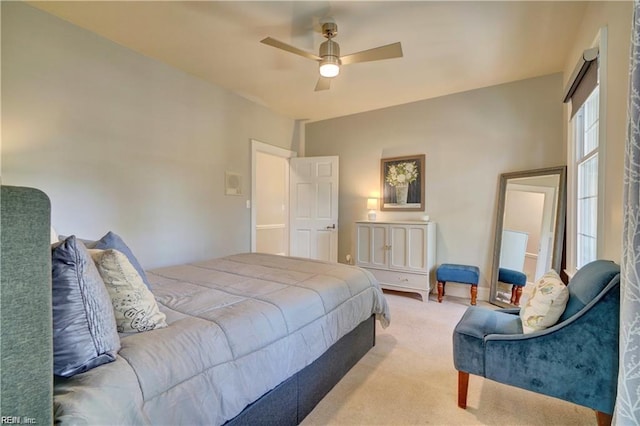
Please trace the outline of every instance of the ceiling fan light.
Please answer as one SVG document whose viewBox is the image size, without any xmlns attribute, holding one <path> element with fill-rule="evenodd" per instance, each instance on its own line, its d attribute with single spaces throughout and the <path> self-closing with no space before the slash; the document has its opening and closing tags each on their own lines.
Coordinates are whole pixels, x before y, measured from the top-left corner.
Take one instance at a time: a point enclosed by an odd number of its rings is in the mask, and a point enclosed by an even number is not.
<svg viewBox="0 0 640 426">
<path fill-rule="evenodd" d="M 322 77 L 331 78 L 336 77 L 339 73 L 340 69 L 339 64 L 339 59 L 335 57 L 331 56 L 325 56 L 320 62 L 319 72 Z"/>
<path fill-rule="evenodd" d="M 324 64 L 320 66 L 320 75 L 327 78 L 331 78 L 336 77 L 339 73 L 339 66 L 334 64 Z"/>
</svg>

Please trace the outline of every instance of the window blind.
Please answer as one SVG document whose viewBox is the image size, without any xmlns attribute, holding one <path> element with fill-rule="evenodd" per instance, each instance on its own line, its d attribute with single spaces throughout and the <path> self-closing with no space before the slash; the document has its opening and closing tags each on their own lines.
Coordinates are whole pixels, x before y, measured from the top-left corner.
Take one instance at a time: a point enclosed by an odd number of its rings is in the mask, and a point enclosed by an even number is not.
<svg viewBox="0 0 640 426">
<path fill-rule="evenodd" d="M 598 59 L 599 49 L 597 47 L 585 50 L 580 60 L 576 66 L 568 82 L 567 88 L 565 90 L 564 103 L 571 101 L 571 112 L 570 117 L 572 118 L 584 103 L 588 97 L 593 91 L 598 84 Z"/>
</svg>

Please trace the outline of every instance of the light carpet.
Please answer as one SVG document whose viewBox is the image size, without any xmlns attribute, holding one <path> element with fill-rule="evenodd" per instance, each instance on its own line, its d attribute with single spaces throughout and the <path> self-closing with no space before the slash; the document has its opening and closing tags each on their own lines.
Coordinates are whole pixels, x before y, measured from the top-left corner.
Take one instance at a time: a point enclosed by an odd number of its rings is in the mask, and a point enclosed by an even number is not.
<svg viewBox="0 0 640 426">
<path fill-rule="evenodd" d="M 552 425 L 597 425 L 595 411 L 574 404 L 495 382 L 476 376 L 470 376 L 467 410 L 457 408 L 457 372 L 453 366 L 452 345 L 452 331 L 468 306 L 469 300 L 447 296 L 441 305 L 432 297 L 427 304 L 407 293 L 385 292 L 391 311 L 391 325 L 384 330 L 377 324 L 376 346 L 367 353 L 318 405 L 303 422 L 304 426 L 319 425 Z M 480 302 L 479 306 L 486 306 L 495 310 L 495 306 Z"/>
</svg>

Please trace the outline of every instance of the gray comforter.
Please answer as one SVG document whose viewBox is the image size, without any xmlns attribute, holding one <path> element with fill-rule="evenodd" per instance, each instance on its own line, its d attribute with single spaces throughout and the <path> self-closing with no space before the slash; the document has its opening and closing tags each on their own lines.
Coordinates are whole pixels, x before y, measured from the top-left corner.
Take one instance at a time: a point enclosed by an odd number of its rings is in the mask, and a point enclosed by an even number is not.
<svg viewBox="0 0 640 426">
<path fill-rule="evenodd" d="M 121 336 L 122 347 L 116 361 L 99 367 L 69 379 L 56 381 L 54 407 L 57 421 L 68 424 L 221 424 L 237 415 L 249 404 L 315 360 L 339 339 L 374 313 L 384 328 L 389 324 L 388 305 L 376 281 L 367 271 L 351 266 L 261 254 L 241 254 L 208 261 L 157 269 L 147 273 L 161 310 L 167 315 L 168 328 Z"/>
</svg>

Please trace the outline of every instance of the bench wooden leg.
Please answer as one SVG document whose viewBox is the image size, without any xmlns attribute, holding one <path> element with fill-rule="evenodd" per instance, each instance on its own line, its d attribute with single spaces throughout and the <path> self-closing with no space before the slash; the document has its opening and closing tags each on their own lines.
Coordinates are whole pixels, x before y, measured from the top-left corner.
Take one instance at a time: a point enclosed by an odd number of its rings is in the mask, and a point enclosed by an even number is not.
<svg viewBox="0 0 640 426">
<path fill-rule="evenodd" d="M 467 402 L 467 398 L 469 378 L 469 373 L 460 371 L 458 371 L 458 407 L 466 410 Z"/>
<path fill-rule="evenodd" d="M 443 299 L 443 297 L 445 293 L 445 286 L 446 282 L 438 281 L 437 284 L 438 298 L 438 302 L 441 303 Z"/>
<path fill-rule="evenodd" d="M 512 292 L 510 302 L 512 305 L 519 306 L 519 303 L 523 290 L 522 286 L 512 285 Z"/>
<path fill-rule="evenodd" d="M 473 284 L 472 283 L 470 292 L 471 294 L 471 305 L 476 305 L 477 293 L 477 284 Z"/>
<path fill-rule="evenodd" d="M 612 415 L 603 412 L 597 411 L 596 412 L 597 425 L 600 426 L 611 426 L 612 422 Z"/>
</svg>

